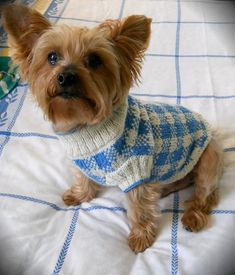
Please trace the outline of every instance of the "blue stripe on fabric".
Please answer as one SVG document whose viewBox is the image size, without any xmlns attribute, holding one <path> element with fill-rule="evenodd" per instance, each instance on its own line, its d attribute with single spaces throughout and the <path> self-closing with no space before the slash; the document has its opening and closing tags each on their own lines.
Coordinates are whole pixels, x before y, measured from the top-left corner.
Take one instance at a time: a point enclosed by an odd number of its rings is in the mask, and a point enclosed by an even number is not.
<svg viewBox="0 0 235 275">
<path fill-rule="evenodd" d="M 229 147 L 231 148 L 226 148 L 225 147 L 224 152 L 235 152 L 235 147 Z"/>
<path fill-rule="evenodd" d="M 54 269 L 52 275 L 58 275 L 60 272 L 64 263 L 65 259 L 71 243 L 76 227 L 78 219 L 79 211 L 75 211 L 73 216 L 72 219 L 67 235 L 60 253 Z"/>
<path fill-rule="evenodd" d="M 28 83 L 18 83 L 18 87 L 28 87 Z"/>
<path fill-rule="evenodd" d="M 233 95 L 224 96 L 208 95 L 189 95 L 187 96 L 181 95 L 181 99 L 230 99 L 235 98 L 235 94 Z M 132 93 L 130 94 L 134 96 L 145 97 L 150 97 L 155 98 L 159 97 L 166 98 L 170 98 L 174 99 L 178 97 L 175 95 L 157 94 L 138 93 Z"/>
<path fill-rule="evenodd" d="M 104 21 L 100 20 L 94 20 L 81 18 L 67 17 L 61 16 L 49 15 L 46 17 L 50 18 L 54 18 L 58 20 L 58 19 L 63 20 L 79 21 L 83 22 L 92 23 L 100 23 Z M 200 21 L 180 21 L 181 24 L 202 24 L 222 25 L 224 25 L 235 24 L 235 21 L 217 21 L 219 22 L 213 21 L 204 21 L 206 22 Z M 177 24 L 177 21 L 152 21 L 152 24 Z M 121 15 L 121 12 L 120 13 Z"/>
<path fill-rule="evenodd" d="M 207 24 L 218 25 L 216 24 L 221 25 L 219 24 L 224 25 L 235 24 L 235 21 L 217 21 L 219 22 L 213 21 L 203 21 L 205 22 L 201 21 L 180 21 L 181 24 Z M 152 21 L 152 24 L 177 24 L 177 21 Z"/>
<path fill-rule="evenodd" d="M 34 133 L 29 132 L 25 133 L 19 133 L 7 131 L 0 131 L 0 136 L 15 137 L 25 138 L 26 137 L 37 137 L 49 139 L 53 139 L 57 140 L 59 139 L 55 136 L 47 135 L 46 134 Z"/>
<path fill-rule="evenodd" d="M 58 0 L 52 0 L 47 10 L 45 11 L 44 16 L 48 17 L 47 18 L 51 17 L 49 18 L 54 18 L 56 19 L 54 23 L 56 23 L 60 17 L 62 15 L 70 0 L 67 0 L 60 12 L 60 14 L 56 16 L 50 16 L 50 11 L 55 12 L 59 9 L 58 8 L 56 5 L 63 4 L 64 0 L 56 1 Z"/>
<path fill-rule="evenodd" d="M 227 214 L 234 215 L 235 215 L 235 210 L 214 210 L 210 211 L 211 216 L 212 215 L 217 214 L 224 214 L 229 215 Z"/>
<path fill-rule="evenodd" d="M 78 128 L 74 128 L 66 132 L 57 132 L 55 133 L 59 136 L 65 136 L 70 135 L 78 130 Z"/>
<path fill-rule="evenodd" d="M 178 231 L 178 223 L 179 217 L 177 212 L 173 212 L 172 222 L 171 239 L 171 274 L 174 275 L 178 274 L 178 249 L 177 245 Z M 173 206 L 174 210 L 178 210 L 179 208 L 179 193 L 177 192 L 175 192 L 173 198 Z"/>
<path fill-rule="evenodd" d="M 162 209 L 161 212 L 162 214 L 171 213 L 172 214 L 173 213 L 177 214 L 181 214 L 185 212 L 184 210 L 180 209 Z"/>
<path fill-rule="evenodd" d="M 65 9 L 68 5 L 68 4 L 70 1 L 71 0 L 67 0 L 61 11 L 60 16 L 62 15 Z M 63 1 L 65 0 L 62 0 Z M 60 0 L 60 1 L 61 1 L 61 0 Z"/>
<path fill-rule="evenodd" d="M 83 207 L 79 206 L 73 207 L 60 207 L 57 205 L 53 203 L 43 200 L 28 196 L 14 194 L 8 193 L 0 193 L 0 197 L 5 197 L 12 198 L 35 203 L 48 206 L 57 211 L 73 211 L 82 210 L 88 212 L 90 212 L 94 210 L 109 210 L 115 212 L 126 212 L 126 209 L 122 207 L 117 206 L 111 207 L 104 206 L 100 205 L 93 205 L 89 207 Z"/>
<path fill-rule="evenodd" d="M 79 206 L 73 207 L 60 207 L 57 205 L 53 203 L 43 200 L 28 196 L 8 193 L 0 193 L 0 197 L 11 198 L 35 203 L 48 206 L 57 211 L 65 211 L 63 212 L 71 211 L 75 211 L 80 210 L 84 211 L 89 212 L 96 210 L 108 210 L 114 212 L 125 212 L 127 211 L 124 207 L 116 206 L 111 207 L 99 205 L 93 205 L 89 207 L 83 207 Z M 216 214 L 234 214 L 235 216 L 235 210 L 213 210 L 209 213 L 213 215 Z M 172 213 L 181 214 L 185 212 L 183 211 L 185 210 L 176 208 L 177 209 L 170 209 L 166 208 L 161 210 L 161 213 Z"/>
<path fill-rule="evenodd" d="M 67 20 L 78 21 L 90 23 L 100 23 L 103 21 L 97 20 L 93 20 L 85 19 L 79 18 L 81 19 L 68 17 L 63 17 L 51 15 L 46 16 L 50 19 L 51 18 L 57 19 L 58 21 L 58 19 L 63 20 Z"/>
<path fill-rule="evenodd" d="M 25 99 L 27 94 L 26 91 L 27 93 L 27 89 L 25 89 L 29 86 L 25 85 L 27 86 L 24 86 L 25 90 L 24 88 L 23 93 L 24 93 L 20 100 L 18 107 L 12 120 L 8 128 L 9 131 L 14 125 L 16 120 L 16 119 L 18 116 L 21 110 Z"/>
<path fill-rule="evenodd" d="M 217 209 L 219 210 L 212 210 L 210 211 L 210 215 L 226 214 L 227 215 L 235 215 L 235 210 L 223 210 Z M 182 209 L 163 209 L 162 211 L 161 209 L 161 213 L 165 214 L 168 213 L 172 214 L 173 213 L 178 214 L 182 214 L 186 211 Z"/>
<path fill-rule="evenodd" d="M 230 55 L 208 54 L 196 54 L 192 55 L 188 54 L 187 55 L 183 54 L 164 54 L 146 53 L 145 57 L 158 57 L 175 58 L 235 58 L 235 55 Z"/>
<path fill-rule="evenodd" d="M 122 2 L 119 15 L 118 18 L 119 19 L 121 19 L 123 16 L 124 8 L 126 0 L 122 0 Z"/>
<path fill-rule="evenodd" d="M 79 209 L 83 210 L 87 212 L 90 212 L 94 210 L 109 210 L 113 212 L 126 212 L 127 210 L 125 208 L 116 206 L 117 207 L 108 207 L 99 205 L 95 205 L 90 207 L 85 208 L 81 208 Z"/>
<path fill-rule="evenodd" d="M 11 130 L 14 125 L 17 118 L 22 108 L 26 95 L 27 86 L 24 86 L 25 90 L 24 88 L 23 94 L 19 102 L 19 104 L 14 115 L 12 120 L 7 129 L 9 131 Z M 7 143 L 9 142 L 10 138 L 11 137 L 7 136 L 4 141 L 0 146 L 0 155 L 1 157 L 4 148 Z"/>
<path fill-rule="evenodd" d="M 5 197 L 17 199 L 25 201 L 27 201 L 31 202 L 48 206 L 57 211 L 66 211 L 77 210 L 77 208 L 64 208 L 60 207 L 53 203 L 48 202 L 43 200 L 32 197 L 21 195 L 14 194 L 8 193 L 0 193 L 0 197 Z"/>
<path fill-rule="evenodd" d="M 176 36 L 175 54 L 175 70 L 176 70 L 177 94 L 176 103 L 179 104 L 181 103 L 181 83 L 180 68 L 179 61 L 180 43 L 180 29 L 181 11 L 180 0 L 178 0 L 177 3 L 177 8 L 178 12 L 177 17 Z"/>
</svg>

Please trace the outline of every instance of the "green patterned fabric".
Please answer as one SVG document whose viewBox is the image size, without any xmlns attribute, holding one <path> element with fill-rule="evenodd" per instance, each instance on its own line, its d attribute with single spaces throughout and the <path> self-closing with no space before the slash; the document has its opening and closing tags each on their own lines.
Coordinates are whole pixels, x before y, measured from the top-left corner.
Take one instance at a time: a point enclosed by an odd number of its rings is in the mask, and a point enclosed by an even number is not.
<svg viewBox="0 0 235 275">
<path fill-rule="evenodd" d="M 18 73 L 17 71 L 17 67 L 13 65 L 10 58 L 9 57 L 1 56 L 0 59 L 0 99 L 1 99 L 6 96 L 9 92 L 11 92 L 18 83 L 20 78 Z"/>
</svg>

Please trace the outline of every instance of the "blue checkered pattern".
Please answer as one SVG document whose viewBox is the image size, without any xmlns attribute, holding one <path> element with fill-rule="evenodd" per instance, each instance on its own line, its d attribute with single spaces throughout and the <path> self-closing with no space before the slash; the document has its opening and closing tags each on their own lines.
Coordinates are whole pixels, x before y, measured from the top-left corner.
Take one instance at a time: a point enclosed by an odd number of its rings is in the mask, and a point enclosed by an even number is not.
<svg viewBox="0 0 235 275">
<path fill-rule="evenodd" d="M 214 126 L 226 130 L 223 142 L 225 148 L 226 166 L 220 189 L 220 203 L 211 213 L 209 228 L 197 234 L 187 232 L 182 228 L 180 220 L 184 211 L 183 202 L 191 195 L 191 190 L 187 189 L 161 200 L 162 222 L 156 242 L 145 254 L 135 256 L 128 248 L 126 238 L 129 232 L 128 222 L 126 218 L 126 204 L 121 192 L 111 188 L 91 202 L 74 207 L 66 207 L 61 200 L 61 195 L 68 187 L 72 179 L 58 141 L 49 125 L 27 95 L 27 85 L 21 84 L 10 94 L 0 102 L 0 216 L 1 220 L 0 241 L 1 252 L 0 268 L 1 274 L 92 274 L 145 274 L 177 275 L 192 274 L 234 274 L 233 255 L 234 255 L 235 197 L 234 181 L 235 141 L 234 137 L 235 99 L 235 64 L 234 1 L 196 0 L 101 0 L 50 0 L 37 0 L 39 8 L 51 21 L 55 22 L 92 27 L 107 18 L 120 18 L 132 14 L 144 14 L 152 18 L 152 37 L 143 68 L 141 84 L 131 90 L 132 95 L 153 102 L 160 100 L 167 103 L 181 104 L 201 114 Z M 0 16 L 0 54 L 5 55 L 7 49 L 6 36 L 2 29 Z M 30 3 L 34 2 L 21 0 Z"/>
<path fill-rule="evenodd" d="M 145 182 L 170 183 L 184 177 L 193 167 L 210 141 L 211 133 L 207 123 L 202 117 L 181 106 L 176 106 L 165 104 L 144 104 L 129 95 L 128 100 L 127 114 L 124 122 L 125 126 L 122 134 L 117 136 L 108 147 L 102 150 L 98 147 L 98 152 L 94 153 L 93 150 L 88 156 L 79 158 L 73 161 L 89 178 L 102 185 L 109 185 L 106 179 L 110 177 L 112 178 L 113 185 L 117 184 L 126 193 L 141 183 Z M 137 165 L 136 169 L 128 170 L 125 164 L 132 159 L 139 160 L 132 165 Z M 115 171 L 123 175 L 123 179 L 115 178 Z M 149 158 L 153 158 L 152 167 L 147 166 Z M 120 185 L 128 179 L 128 185 Z M 141 170 L 139 177 L 135 174 Z M 89 148 L 89 142 L 85 145 Z M 81 134 L 78 129 L 77 135 Z"/>
</svg>

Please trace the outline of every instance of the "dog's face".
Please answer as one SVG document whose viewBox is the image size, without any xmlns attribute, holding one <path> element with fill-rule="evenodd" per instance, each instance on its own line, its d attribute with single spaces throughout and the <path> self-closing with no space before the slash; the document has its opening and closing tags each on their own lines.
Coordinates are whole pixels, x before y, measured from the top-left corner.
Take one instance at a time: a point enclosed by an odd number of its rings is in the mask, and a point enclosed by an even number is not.
<svg viewBox="0 0 235 275">
<path fill-rule="evenodd" d="M 130 88 L 139 76 L 144 52 L 148 45 L 150 34 L 150 26 L 151 20 L 143 16 L 131 16 L 121 21 L 117 20 L 109 20 L 92 29 L 66 26 L 53 25 L 44 17 L 36 11 L 23 6 L 12 5 L 4 10 L 4 25 L 9 37 L 9 44 L 14 62 L 19 65 L 21 76 L 28 81 L 30 89 L 48 119 L 52 121 L 59 131 L 66 131 L 74 127 L 98 123 L 109 116 L 114 108 L 124 101 Z"/>
</svg>

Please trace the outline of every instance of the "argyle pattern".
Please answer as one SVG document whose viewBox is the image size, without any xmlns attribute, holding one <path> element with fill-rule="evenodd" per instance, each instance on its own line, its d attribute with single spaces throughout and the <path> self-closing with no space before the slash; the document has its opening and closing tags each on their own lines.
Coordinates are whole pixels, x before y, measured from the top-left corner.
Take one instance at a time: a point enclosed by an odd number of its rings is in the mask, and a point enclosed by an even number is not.
<svg viewBox="0 0 235 275">
<path fill-rule="evenodd" d="M 200 115 L 190 111 L 182 106 L 173 106 L 166 104 L 144 104 L 129 95 L 128 100 L 128 107 L 123 121 L 125 125 L 123 131 L 114 138 L 110 143 L 100 150 L 99 145 L 95 153 L 93 150 L 90 155 L 78 157 L 72 161 L 79 167 L 82 172 L 98 184 L 112 186 L 118 185 L 125 193 L 141 183 L 146 182 L 170 183 L 184 177 L 191 171 L 199 159 L 209 142 L 211 137 L 211 131 L 209 125 Z M 105 138 L 102 133 L 108 134 L 106 128 L 104 132 L 102 128 L 99 130 L 100 139 Z M 75 137 L 81 133 L 78 129 L 72 136 Z M 84 137 L 87 141 L 85 145 L 89 149 L 90 141 Z M 114 127 L 109 131 L 118 131 L 118 127 Z M 67 142 L 65 138 L 62 142 Z"/>
</svg>

